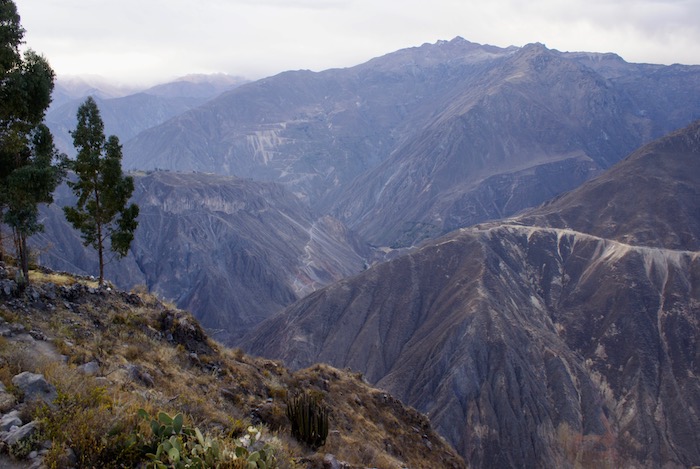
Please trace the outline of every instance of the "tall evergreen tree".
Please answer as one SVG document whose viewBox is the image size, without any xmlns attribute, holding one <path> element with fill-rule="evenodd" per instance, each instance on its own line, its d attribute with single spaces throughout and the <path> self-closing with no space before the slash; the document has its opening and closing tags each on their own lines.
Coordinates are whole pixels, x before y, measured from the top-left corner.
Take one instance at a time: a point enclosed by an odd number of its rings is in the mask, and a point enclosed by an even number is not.
<svg viewBox="0 0 700 469">
<path fill-rule="evenodd" d="M 19 50 L 24 34 L 14 1 L 0 0 L 0 209 L 3 221 L 12 227 L 18 260 L 25 280 L 27 279 L 29 252 L 26 238 L 42 228 L 38 221 L 38 204 L 52 202 L 51 194 L 60 181 L 61 173 L 52 139 L 48 129 L 42 124 L 46 110 L 50 104 L 54 83 L 54 73 L 45 58 L 29 49 L 22 57 Z"/>
<path fill-rule="evenodd" d="M 106 140 L 104 133 L 104 126 L 95 100 L 90 96 L 78 109 L 76 130 L 72 132 L 75 147 L 78 151 L 76 160 L 71 162 L 70 166 L 77 175 L 77 180 L 68 182 L 78 199 L 75 207 L 64 207 L 66 219 L 77 229 L 81 231 L 84 244 L 97 250 L 99 265 L 99 282 L 101 286 L 104 282 L 105 251 L 107 247 L 119 257 L 124 257 L 127 253 L 134 236 L 134 232 L 138 225 L 137 217 L 140 210 L 136 204 L 126 205 L 134 190 L 133 177 L 124 176 L 121 167 L 122 151 L 117 136 L 111 136 Z"/>
<path fill-rule="evenodd" d="M 64 171 L 57 162 L 59 158 L 50 131 L 45 125 L 41 124 L 34 131 L 31 140 L 31 145 L 22 152 L 22 157 L 25 163 L 14 170 L 6 179 L 3 189 L 6 206 L 4 217 L 4 222 L 12 228 L 17 257 L 24 279 L 28 281 L 28 275 L 30 251 L 26 239 L 33 234 L 43 230 L 43 226 L 38 222 L 39 211 L 37 206 L 41 203 L 53 203 L 53 192 L 64 176 Z"/>
<path fill-rule="evenodd" d="M 21 45 L 25 31 L 20 24 L 20 18 L 16 6 L 12 0 L 0 0 L 0 75 L 4 76 L 6 72 L 14 67 L 20 59 L 19 46 Z"/>
</svg>

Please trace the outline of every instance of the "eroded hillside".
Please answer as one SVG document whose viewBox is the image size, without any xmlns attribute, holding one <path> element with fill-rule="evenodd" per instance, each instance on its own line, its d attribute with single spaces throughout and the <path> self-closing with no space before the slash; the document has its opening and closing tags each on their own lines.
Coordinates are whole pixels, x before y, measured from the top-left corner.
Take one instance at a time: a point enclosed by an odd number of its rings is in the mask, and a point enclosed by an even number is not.
<svg viewBox="0 0 700 469">
<path fill-rule="evenodd" d="M 687 467 L 700 462 L 698 406 L 700 402 L 700 258 L 698 248 L 698 190 L 700 186 L 700 121 L 639 150 L 611 170 L 557 200 L 521 217 L 462 229 L 426 245 L 420 249 L 314 293 L 262 325 L 247 343 L 251 351 L 282 359 L 293 368 L 320 361 L 365 372 L 369 379 L 430 415 L 437 428 L 471 464 L 478 467 L 563 467 L 581 465 L 593 467 Z"/>
</svg>

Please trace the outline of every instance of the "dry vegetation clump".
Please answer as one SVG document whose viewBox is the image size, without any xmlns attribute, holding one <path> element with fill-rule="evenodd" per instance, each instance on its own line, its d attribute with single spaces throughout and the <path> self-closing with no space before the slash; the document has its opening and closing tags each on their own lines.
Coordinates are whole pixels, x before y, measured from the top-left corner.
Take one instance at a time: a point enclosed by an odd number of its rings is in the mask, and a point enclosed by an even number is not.
<svg viewBox="0 0 700 469">
<path fill-rule="evenodd" d="M 42 373 L 59 393 L 55 408 L 38 406 L 27 411 L 42 422 L 41 439 L 53 442 L 45 456 L 47 467 L 64 467 L 71 452 L 80 467 L 131 467 L 147 461 L 156 468 L 155 457 L 160 445 L 160 461 L 165 461 L 174 444 L 186 457 L 216 457 L 220 467 L 234 467 L 234 455 L 247 451 L 245 458 L 256 452 L 274 462 L 267 467 L 322 467 L 331 453 L 345 468 L 402 468 L 465 467 L 455 452 L 431 430 L 426 418 L 383 392 L 371 389 L 357 375 L 320 365 L 291 374 L 280 362 L 249 356 L 239 350 L 229 349 L 211 340 L 190 313 L 183 312 L 142 291 L 128 293 L 94 286 L 84 280 L 43 272 L 31 276 L 32 282 L 21 295 L 0 296 L 0 318 L 22 330 L 8 338 L 0 338 L 0 381 L 10 388 L 12 376 L 23 371 Z M 304 392 L 313 393 L 329 409 L 330 431 L 324 446 L 314 450 L 292 438 L 286 408 L 289 397 Z M 172 425 L 161 423 L 178 418 L 180 433 L 173 434 Z M 160 438 L 157 425 L 165 425 L 168 438 Z M 147 458 L 144 447 L 153 451 Z"/>
</svg>

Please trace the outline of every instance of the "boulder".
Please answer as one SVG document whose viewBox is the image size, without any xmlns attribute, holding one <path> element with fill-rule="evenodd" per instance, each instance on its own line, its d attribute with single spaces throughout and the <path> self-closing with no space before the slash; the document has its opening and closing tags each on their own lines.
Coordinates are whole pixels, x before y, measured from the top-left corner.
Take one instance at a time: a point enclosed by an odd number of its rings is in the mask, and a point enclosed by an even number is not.
<svg viewBox="0 0 700 469">
<path fill-rule="evenodd" d="M 23 393 L 25 401 L 28 401 L 37 399 L 41 400 L 47 404 L 52 405 L 57 396 L 57 392 L 54 386 L 48 383 L 42 375 L 28 372 L 24 372 L 15 376 L 12 380 L 12 384 L 18 387 Z"/>
<path fill-rule="evenodd" d="M 33 420 L 32 422 L 4 433 L 3 433 L 1 438 L 4 443 L 8 446 L 12 446 L 23 440 L 24 440 L 30 437 L 38 430 L 39 426 L 39 422 Z"/>
<path fill-rule="evenodd" d="M 334 455 L 329 453 L 324 456 L 323 461 L 323 465 L 324 469 L 341 469 L 341 465 L 340 464 L 337 460 Z"/>
<path fill-rule="evenodd" d="M 13 427 L 21 427 L 23 424 L 22 420 L 19 417 L 19 411 L 13 411 L 8 414 L 4 415 L 0 418 L 0 432 L 8 432 Z"/>
<path fill-rule="evenodd" d="M 0 382 L 0 413 L 6 412 L 12 408 L 16 404 L 16 400 L 14 396 L 6 390 L 5 386 Z"/>
<path fill-rule="evenodd" d="M 100 368 L 99 364 L 95 361 L 91 361 L 82 365 L 77 368 L 82 373 L 89 376 L 95 376 L 100 374 Z"/>
</svg>

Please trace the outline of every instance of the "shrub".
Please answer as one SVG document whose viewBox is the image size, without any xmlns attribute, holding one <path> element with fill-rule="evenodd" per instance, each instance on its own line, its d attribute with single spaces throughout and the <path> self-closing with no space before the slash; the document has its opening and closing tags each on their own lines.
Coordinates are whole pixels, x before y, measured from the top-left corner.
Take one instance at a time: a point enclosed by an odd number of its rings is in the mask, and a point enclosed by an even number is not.
<svg viewBox="0 0 700 469">
<path fill-rule="evenodd" d="M 227 450 L 225 442 L 203 435 L 199 429 L 185 426 L 182 414 L 178 414 L 172 417 L 164 412 L 159 412 L 157 418 L 153 418 L 142 408 L 138 413 L 141 419 L 148 422 L 150 430 L 150 438 L 138 433 L 137 437 L 142 443 L 143 451 L 149 460 L 147 467 L 156 469 L 175 468 L 204 468 L 227 467 L 251 469 L 267 469 L 277 467 L 273 449 L 261 439 L 261 431 L 252 426 L 248 427 L 246 435 L 234 441 L 233 450 Z"/>
<path fill-rule="evenodd" d="M 48 467 L 61 467 L 59 459 L 64 453 L 66 448 L 70 447 L 74 451 L 79 467 L 119 467 L 125 465 L 134 465 L 141 458 L 132 430 L 136 423 L 134 419 L 121 417 L 119 411 L 106 393 L 104 388 L 89 386 L 75 393 L 65 392 L 59 389 L 59 395 L 55 402 L 55 409 L 49 409 L 46 405 L 36 413 L 42 419 L 43 439 L 50 440 L 57 450 L 48 454 L 45 463 Z"/>
</svg>

